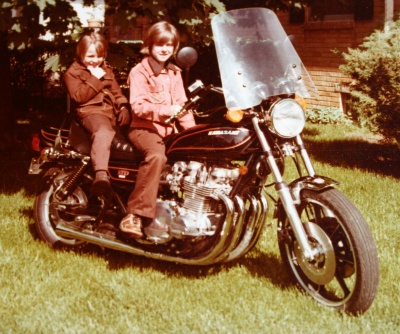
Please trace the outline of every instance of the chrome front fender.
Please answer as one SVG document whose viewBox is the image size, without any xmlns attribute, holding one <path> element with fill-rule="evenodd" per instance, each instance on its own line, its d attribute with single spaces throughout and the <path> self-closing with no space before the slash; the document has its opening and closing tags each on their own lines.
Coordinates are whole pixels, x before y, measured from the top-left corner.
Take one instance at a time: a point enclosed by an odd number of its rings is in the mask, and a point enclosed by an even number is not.
<svg viewBox="0 0 400 334">
<path fill-rule="evenodd" d="M 289 184 L 289 186 L 295 205 L 300 204 L 301 201 L 300 194 L 303 189 L 306 189 L 318 191 L 331 187 L 333 187 L 339 184 L 339 182 L 328 177 L 316 175 L 312 176 L 306 176 L 295 180 Z"/>
</svg>

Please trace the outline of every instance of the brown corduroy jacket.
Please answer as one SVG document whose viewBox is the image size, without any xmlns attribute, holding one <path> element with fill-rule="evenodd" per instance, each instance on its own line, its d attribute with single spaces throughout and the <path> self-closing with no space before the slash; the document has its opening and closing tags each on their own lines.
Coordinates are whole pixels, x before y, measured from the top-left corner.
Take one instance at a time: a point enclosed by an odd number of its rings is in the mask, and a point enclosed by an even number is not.
<svg viewBox="0 0 400 334">
<path fill-rule="evenodd" d="M 76 109 L 79 118 L 83 118 L 92 114 L 103 114 L 111 119 L 114 114 L 118 114 L 123 104 L 128 104 L 127 98 L 123 95 L 118 83 L 115 78 L 112 68 L 105 62 L 102 67 L 106 74 L 100 79 L 92 75 L 88 69 L 79 62 L 75 61 L 68 69 L 64 75 L 64 81 L 73 103 L 72 107 Z"/>
</svg>

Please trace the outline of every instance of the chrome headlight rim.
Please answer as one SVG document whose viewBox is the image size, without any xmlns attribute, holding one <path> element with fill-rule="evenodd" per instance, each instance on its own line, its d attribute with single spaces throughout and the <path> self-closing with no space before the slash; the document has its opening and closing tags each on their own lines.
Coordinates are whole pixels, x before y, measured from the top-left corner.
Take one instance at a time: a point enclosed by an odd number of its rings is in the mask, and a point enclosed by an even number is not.
<svg viewBox="0 0 400 334">
<path fill-rule="evenodd" d="M 293 99 L 289 98 L 284 98 L 274 103 L 271 107 L 269 111 L 270 125 L 270 130 L 274 133 L 283 138 L 291 138 L 295 137 L 300 134 L 303 130 L 305 125 L 305 114 L 303 109 L 300 103 Z"/>
</svg>

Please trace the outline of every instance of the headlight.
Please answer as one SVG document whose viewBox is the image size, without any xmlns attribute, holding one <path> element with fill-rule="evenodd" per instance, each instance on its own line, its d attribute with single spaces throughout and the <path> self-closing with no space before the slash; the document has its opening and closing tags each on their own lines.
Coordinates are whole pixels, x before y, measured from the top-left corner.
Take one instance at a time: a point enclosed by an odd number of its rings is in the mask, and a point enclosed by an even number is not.
<svg viewBox="0 0 400 334">
<path fill-rule="evenodd" d="M 270 111 L 272 126 L 271 130 L 277 134 L 283 137 L 288 138 L 294 137 L 301 133 L 304 127 L 305 123 L 305 115 L 303 109 L 299 103 L 292 99 L 283 99 L 272 105 Z"/>
</svg>

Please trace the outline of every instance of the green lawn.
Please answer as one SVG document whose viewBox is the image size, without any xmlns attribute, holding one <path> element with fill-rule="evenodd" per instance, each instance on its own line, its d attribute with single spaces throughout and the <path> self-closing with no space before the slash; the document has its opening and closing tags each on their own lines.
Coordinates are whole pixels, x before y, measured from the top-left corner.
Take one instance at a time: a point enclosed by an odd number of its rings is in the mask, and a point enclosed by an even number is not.
<svg viewBox="0 0 400 334">
<path fill-rule="evenodd" d="M 378 294 L 371 308 L 361 317 L 352 317 L 320 306 L 291 285 L 283 269 L 277 245 L 275 225 L 266 229 L 260 242 L 247 256 L 234 263 L 205 267 L 192 267 L 160 262 L 94 247 L 78 252 L 54 251 L 38 240 L 33 225 L 33 179 L 26 174 L 30 157 L 30 151 L 22 149 L 25 143 L 3 150 L 0 169 L 0 255 L 0 333 L 276 333 L 398 333 L 400 325 L 399 286 L 400 268 L 399 232 L 400 212 L 398 205 L 400 190 L 399 158 L 394 147 L 380 143 L 373 136 L 352 126 L 309 126 L 305 132 L 305 140 L 311 150 L 317 172 L 340 181 L 339 189 L 352 199 L 364 215 L 377 243 L 380 263 L 380 284 Z"/>
</svg>

